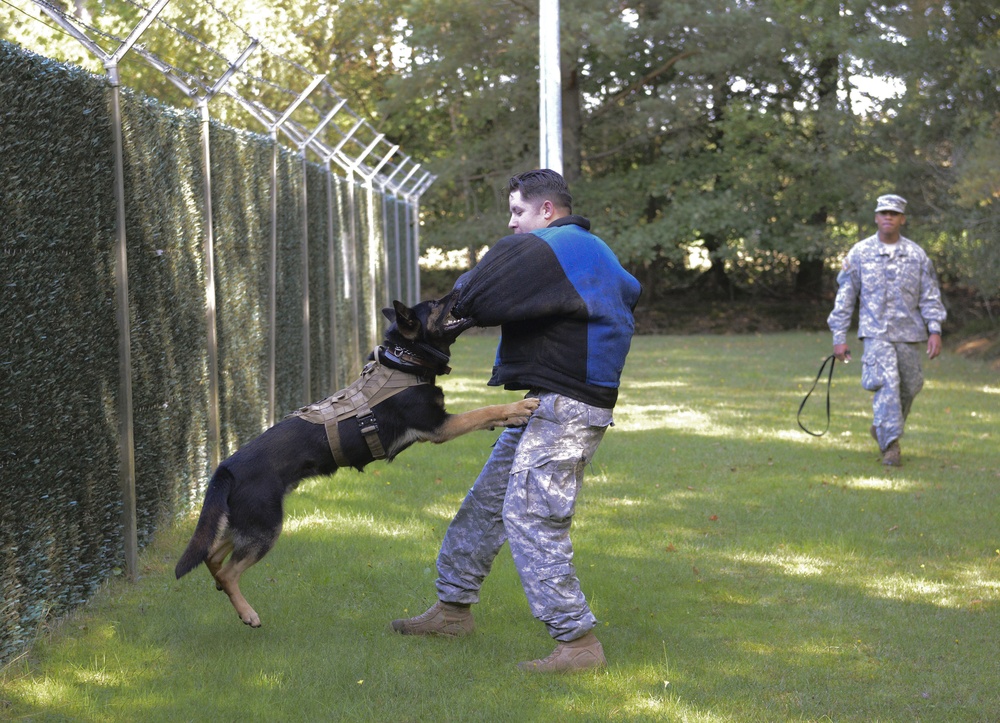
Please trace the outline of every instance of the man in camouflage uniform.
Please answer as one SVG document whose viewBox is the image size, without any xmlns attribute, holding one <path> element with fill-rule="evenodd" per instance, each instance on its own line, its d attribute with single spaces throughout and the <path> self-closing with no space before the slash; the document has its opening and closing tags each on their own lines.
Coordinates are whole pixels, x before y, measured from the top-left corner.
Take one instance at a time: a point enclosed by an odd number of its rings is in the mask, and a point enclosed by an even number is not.
<svg viewBox="0 0 1000 723">
<path fill-rule="evenodd" d="M 941 351 L 941 325 L 947 316 L 933 266 L 923 249 L 899 233 L 905 222 L 906 200 L 896 194 L 878 197 L 875 214 L 878 233 L 858 243 L 848 253 L 838 277 L 839 288 L 834 309 L 828 317 L 828 324 L 833 334 L 833 353 L 838 360 L 848 362 L 851 358 L 846 339 L 856 301 L 860 298 L 858 337 L 864 341 L 862 364 L 862 387 L 874 393 L 873 402 L 874 423 L 869 430 L 881 449 L 883 465 L 900 465 L 900 438 L 913 401 L 924 384 L 919 345 L 925 341 L 927 358 L 934 359 Z"/>
<path fill-rule="evenodd" d="M 534 617 L 542 621 L 558 645 L 549 657 L 519 664 L 519 669 L 535 672 L 575 671 L 606 665 L 603 648 L 592 631 L 596 623 L 576 576 L 569 533 L 584 472 L 611 422 L 621 374 L 634 329 L 633 311 L 640 293 L 639 283 L 622 268 L 605 242 L 589 232 L 589 220 L 571 213 L 571 197 L 562 176 L 547 169 L 518 174 L 508 182 L 512 235 L 498 241 L 475 267 L 455 284 L 460 295 L 453 314 L 482 326 L 501 326 L 501 338 L 491 384 L 527 391 L 541 402 L 525 427 L 506 429 L 499 437 L 490 457 L 447 530 L 438 557 L 437 602 L 421 616 L 392 621 L 392 628 L 401 634 L 458 636 L 471 633 L 474 626 L 470 605 L 479 601 L 479 590 L 504 542 L 508 542 Z"/>
</svg>

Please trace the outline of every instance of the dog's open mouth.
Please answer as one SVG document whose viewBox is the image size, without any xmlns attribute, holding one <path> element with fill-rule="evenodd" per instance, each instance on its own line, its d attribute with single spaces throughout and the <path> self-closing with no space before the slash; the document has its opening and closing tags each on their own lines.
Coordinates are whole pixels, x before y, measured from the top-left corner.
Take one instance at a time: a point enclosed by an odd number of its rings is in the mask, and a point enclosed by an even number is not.
<svg viewBox="0 0 1000 723">
<path fill-rule="evenodd" d="M 444 321 L 443 327 L 446 332 L 457 332 L 462 331 L 474 325 L 474 321 L 472 319 L 462 318 L 456 318 L 449 312 Z"/>
</svg>

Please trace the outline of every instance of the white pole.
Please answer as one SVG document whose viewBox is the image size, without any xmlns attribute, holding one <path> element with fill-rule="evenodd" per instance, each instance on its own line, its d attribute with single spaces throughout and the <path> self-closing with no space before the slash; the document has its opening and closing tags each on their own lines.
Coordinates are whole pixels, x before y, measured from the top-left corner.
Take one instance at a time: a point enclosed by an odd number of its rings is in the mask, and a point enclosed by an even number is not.
<svg viewBox="0 0 1000 723">
<path fill-rule="evenodd" d="M 559 0 L 540 0 L 539 9 L 539 38 L 540 96 L 540 167 L 563 173 L 561 107 L 560 43 L 559 22 Z"/>
</svg>

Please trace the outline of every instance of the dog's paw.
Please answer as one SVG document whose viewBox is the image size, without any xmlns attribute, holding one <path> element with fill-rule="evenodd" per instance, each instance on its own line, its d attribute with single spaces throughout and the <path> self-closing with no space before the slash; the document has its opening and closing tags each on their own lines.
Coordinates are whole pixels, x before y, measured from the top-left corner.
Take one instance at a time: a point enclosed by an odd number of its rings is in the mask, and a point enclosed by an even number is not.
<svg viewBox="0 0 1000 723">
<path fill-rule="evenodd" d="M 531 415 L 539 405 L 539 400 L 536 398 L 529 398 L 508 405 L 503 423 L 505 427 L 518 427 L 526 425 Z"/>
</svg>

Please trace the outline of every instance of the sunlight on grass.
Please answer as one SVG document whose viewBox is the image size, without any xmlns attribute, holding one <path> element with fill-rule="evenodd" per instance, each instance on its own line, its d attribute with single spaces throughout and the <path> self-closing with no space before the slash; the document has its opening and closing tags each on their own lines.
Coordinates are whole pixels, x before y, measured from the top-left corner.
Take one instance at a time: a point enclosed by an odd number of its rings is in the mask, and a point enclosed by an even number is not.
<svg viewBox="0 0 1000 723">
<path fill-rule="evenodd" d="M 456 504 L 452 501 L 448 500 L 442 500 L 440 502 L 423 507 L 422 512 L 428 516 L 442 521 L 450 522 L 455 515 L 457 508 Z"/>
<path fill-rule="evenodd" d="M 829 561 L 807 555 L 781 554 L 766 554 L 744 553 L 734 556 L 735 560 L 743 561 L 779 569 L 785 574 L 795 576 L 813 576 L 822 574 L 834 564 Z"/>
<path fill-rule="evenodd" d="M 956 608 L 961 607 L 969 600 L 960 598 L 960 594 L 965 592 L 964 586 L 932 581 L 907 575 L 900 574 L 869 580 L 866 587 L 873 594 L 883 598 L 905 601 L 919 600 L 928 603 L 947 608 Z"/>
<path fill-rule="evenodd" d="M 18 686 L 23 692 L 25 699 L 37 705 L 59 707 L 67 700 L 73 696 L 74 692 L 70 686 L 62 682 L 48 677 L 40 679 L 28 679 L 21 681 Z"/>
<path fill-rule="evenodd" d="M 261 689 L 268 690 L 280 690 L 284 685 L 283 675 L 263 672 L 260 672 L 255 681 L 256 685 Z"/>
<path fill-rule="evenodd" d="M 1000 387 L 984 386 L 980 391 L 986 394 L 991 394 L 1000 395 Z"/>
<path fill-rule="evenodd" d="M 602 684 L 603 695 L 612 697 L 617 703 L 611 715 L 599 716 L 594 715 L 579 719 L 584 720 L 608 719 L 684 721 L 690 723 L 713 723 L 731 719 L 725 715 L 714 715 L 685 702 L 672 682 L 669 667 L 665 665 L 647 665 L 631 669 L 626 673 L 612 667 L 606 675 L 600 675 L 598 679 Z"/>
<path fill-rule="evenodd" d="M 769 433 L 762 435 L 768 438 L 785 442 L 790 442 L 800 444 L 815 444 L 815 438 L 807 434 L 800 429 L 777 429 L 772 431 L 771 429 Z M 850 432 L 836 436 L 840 437 L 851 437 Z M 838 437 L 832 437 L 833 440 Z"/>
<path fill-rule="evenodd" d="M 693 433 L 709 435 L 722 434 L 720 428 L 709 415 L 676 405 L 641 405 L 624 403 L 617 406 L 614 414 L 617 424 L 628 430 L 678 429 Z"/>
<path fill-rule="evenodd" d="M 1000 593 L 1000 579 L 988 579 L 988 573 L 978 569 L 967 569 L 958 574 L 963 581 L 963 585 L 978 589 L 980 594 L 977 600 L 985 601 L 986 600 L 993 601 L 997 600 Z"/>
<path fill-rule="evenodd" d="M 971 566 L 961 570 L 955 570 L 956 580 L 952 582 L 938 580 L 934 581 L 908 574 L 898 574 L 870 580 L 867 588 L 878 596 L 886 599 L 903 600 L 918 600 L 944 608 L 980 610 L 1000 599 L 1000 580 L 995 578 L 991 560 L 984 569 L 980 566 Z"/>
<path fill-rule="evenodd" d="M 123 684 L 125 681 L 124 676 L 110 673 L 106 670 L 86 669 L 79 669 L 77 672 L 77 679 L 80 683 L 97 685 L 107 687 Z"/>
<path fill-rule="evenodd" d="M 841 484 L 845 487 L 856 489 L 873 490 L 898 491 L 905 491 L 915 487 L 914 483 L 907 480 L 884 477 L 856 477 L 844 480 Z"/>
<path fill-rule="evenodd" d="M 627 384 L 627 391 L 622 392 L 622 399 L 627 399 L 636 390 L 653 390 L 664 389 L 685 388 L 690 387 L 688 383 L 677 380 L 671 381 L 656 381 L 640 382 L 632 381 Z"/>
<path fill-rule="evenodd" d="M 311 514 L 291 516 L 284 522 L 284 531 L 291 532 L 302 530 L 334 530 L 339 534 L 364 532 L 377 537 L 391 538 L 416 535 L 420 532 L 415 524 L 401 524 L 397 521 L 390 521 L 378 519 L 371 515 L 347 514 L 329 514 L 317 509 Z"/>
</svg>

